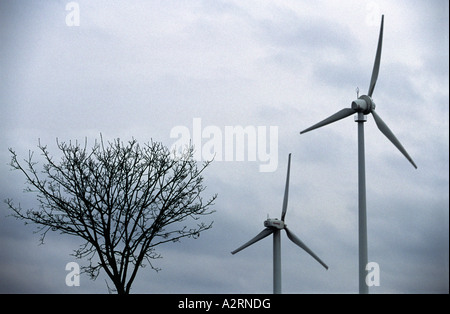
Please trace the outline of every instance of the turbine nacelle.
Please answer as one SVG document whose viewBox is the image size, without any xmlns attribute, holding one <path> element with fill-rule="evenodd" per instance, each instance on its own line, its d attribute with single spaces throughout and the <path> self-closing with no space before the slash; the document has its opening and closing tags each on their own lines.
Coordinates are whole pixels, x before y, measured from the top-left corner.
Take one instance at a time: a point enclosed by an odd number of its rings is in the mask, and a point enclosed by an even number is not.
<svg viewBox="0 0 450 314">
<path fill-rule="evenodd" d="M 372 98 L 367 95 L 363 95 L 358 98 L 358 99 L 353 101 L 351 105 L 351 108 L 357 112 L 361 112 L 366 115 L 370 113 L 374 110 L 376 106 L 372 99 Z"/>
<path fill-rule="evenodd" d="M 275 218 L 276 219 L 268 219 L 265 221 L 264 222 L 264 226 L 268 228 L 275 228 L 280 230 L 284 229 L 286 225 L 285 225 L 284 221 L 279 220 Z"/>
</svg>

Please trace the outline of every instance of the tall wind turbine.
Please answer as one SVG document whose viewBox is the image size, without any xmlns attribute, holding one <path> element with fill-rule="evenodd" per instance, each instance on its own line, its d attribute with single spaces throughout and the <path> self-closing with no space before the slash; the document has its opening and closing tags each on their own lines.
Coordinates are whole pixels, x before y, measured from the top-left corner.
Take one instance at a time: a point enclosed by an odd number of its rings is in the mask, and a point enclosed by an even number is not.
<svg viewBox="0 0 450 314">
<path fill-rule="evenodd" d="M 289 184 L 291 153 L 290 155 L 289 153 L 287 174 L 282 211 L 281 220 L 276 219 L 267 219 L 264 223 L 265 229 L 262 231 L 252 239 L 237 249 L 231 252 L 233 255 L 242 250 L 264 238 L 272 234 L 273 234 L 273 290 L 274 294 L 281 294 L 281 250 L 280 231 L 284 229 L 289 239 L 309 254 L 315 259 L 324 267 L 328 270 L 328 266 L 316 255 L 295 235 L 288 229 L 285 223 L 285 217 L 287 209 L 288 200 Z"/>
<path fill-rule="evenodd" d="M 368 287 L 365 282 L 366 266 L 368 262 L 367 243 L 366 197 L 365 176 L 364 134 L 364 123 L 367 119 L 366 115 L 371 113 L 379 130 L 393 143 L 415 168 L 418 168 L 412 159 L 402 145 L 389 128 L 375 111 L 375 104 L 372 99 L 372 95 L 377 81 L 379 71 L 382 47 L 383 33 L 384 15 L 382 15 L 378 44 L 373 70 L 368 92 L 368 95 L 363 95 L 359 97 L 351 103 L 351 108 L 346 108 L 339 111 L 333 115 L 314 125 L 300 132 L 302 134 L 317 128 L 321 127 L 349 116 L 356 113 L 355 120 L 358 124 L 358 167 L 359 201 L 358 205 L 359 209 L 358 217 L 359 231 L 359 293 L 368 293 Z"/>
</svg>

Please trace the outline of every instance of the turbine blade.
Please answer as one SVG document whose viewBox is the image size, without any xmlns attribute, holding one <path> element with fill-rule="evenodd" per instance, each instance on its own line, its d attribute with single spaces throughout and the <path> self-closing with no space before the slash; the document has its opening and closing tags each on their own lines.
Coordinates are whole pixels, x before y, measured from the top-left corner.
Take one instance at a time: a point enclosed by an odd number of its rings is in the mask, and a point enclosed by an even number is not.
<svg viewBox="0 0 450 314">
<path fill-rule="evenodd" d="M 251 245 L 268 236 L 274 232 L 274 230 L 270 228 L 265 228 L 267 229 L 262 230 L 259 234 L 243 245 L 237 249 L 231 252 L 233 255 Z"/>
<path fill-rule="evenodd" d="M 316 255 L 296 236 L 286 227 L 285 226 L 285 230 L 289 239 L 304 250 L 320 263 L 324 268 L 328 269 L 328 266 Z"/>
<path fill-rule="evenodd" d="M 410 162 L 417 170 L 417 166 L 399 141 L 377 113 L 373 110 L 372 109 L 372 114 L 379 130 L 395 145 L 400 151 Z"/>
<path fill-rule="evenodd" d="M 290 169 L 291 158 L 291 154 L 290 152 L 288 159 L 288 164 L 286 181 L 284 197 L 283 202 L 282 212 L 281 219 L 284 222 L 287 209 L 288 199 L 289 187 Z"/>
<path fill-rule="evenodd" d="M 384 19 L 384 15 L 382 15 L 380 30 L 378 44 L 375 60 L 373 69 L 372 74 L 371 81 L 369 87 L 368 96 L 371 97 L 375 87 L 378 76 L 380 64 L 381 55 L 382 49 L 383 33 Z"/>
<path fill-rule="evenodd" d="M 300 134 L 302 134 L 312 130 L 326 125 L 339 120 L 347 117 L 357 112 L 355 110 L 351 108 L 346 108 L 344 109 L 343 109 L 331 116 L 312 126 L 300 132 Z"/>
</svg>

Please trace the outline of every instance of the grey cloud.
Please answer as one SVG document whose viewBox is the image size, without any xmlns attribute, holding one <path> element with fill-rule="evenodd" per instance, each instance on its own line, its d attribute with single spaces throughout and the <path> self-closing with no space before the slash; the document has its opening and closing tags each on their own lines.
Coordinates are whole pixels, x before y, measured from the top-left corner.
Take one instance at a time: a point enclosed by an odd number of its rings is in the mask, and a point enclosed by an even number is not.
<svg viewBox="0 0 450 314">
<path fill-rule="evenodd" d="M 82 11 L 80 28 L 69 28 L 64 24 L 65 2 L 55 3 L 2 1 L 0 10 L 1 66 L 0 100 L 2 108 L 0 120 L 0 200 L 10 197 L 28 207 L 35 205 L 33 197 L 22 193 L 24 179 L 18 173 L 9 171 L 7 147 L 14 147 L 25 158 L 29 149 L 36 150 L 37 138 L 55 148 L 55 137 L 65 140 L 89 138 L 89 144 L 102 133 L 107 138 L 137 139 L 146 142 L 153 138 L 171 145 L 170 130 L 177 124 L 192 128 L 192 118 L 201 117 L 203 126 L 250 125 L 279 126 L 279 166 L 274 173 L 260 173 L 254 162 L 214 162 L 206 173 L 207 191 L 218 192 L 214 227 L 195 241 L 190 239 L 160 248 L 163 258 L 154 262 L 164 270 L 157 273 L 148 268 L 141 271 L 133 293 L 270 293 L 272 289 L 271 239 L 266 239 L 232 257 L 230 252 L 261 230 L 266 216 L 280 217 L 287 154 L 292 153 L 291 191 L 287 216 L 289 227 L 329 264 L 330 270 L 326 272 L 307 255 L 283 237 L 283 288 L 286 293 L 357 293 L 357 161 L 356 126 L 352 117 L 308 134 L 300 135 L 301 130 L 349 105 L 357 87 L 366 92 L 374 57 L 373 47 L 346 18 L 360 7 L 360 3 L 347 2 L 340 12 L 329 12 L 327 1 L 301 4 L 320 14 L 308 16 L 292 9 L 299 3 L 251 5 L 233 1 L 194 1 L 181 3 L 135 1 L 125 9 L 119 3 L 79 1 Z M 374 99 L 379 113 L 391 128 L 419 166 L 416 171 L 377 128 L 371 116 L 366 124 L 366 160 L 369 220 L 369 256 L 381 266 L 381 286 L 371 288 L 371 293 L 448 293 L 448 16 L 437 1 L 416 1 L 414 5 L 402 3 L 384 4 L 383 10 L 390 22 L 385 31 L 395 39 L 385 49 Z M 0 207 L 1 292 L 107 293 L 104 273 L 94 282 L 82 276 L 82 286 L 70 288 L 64 284 L 65 266 L 77 241 L 52 234 L 44 246 L 37 246 L 38 238 L 31 229 L 6 216 L 8 211 L 3 203 Z M 406 52 L 404 60 L 394 52 L 403 47 L 420 47 Z M 377 27 L 373 27 L 368 37 L 377 39 Z"/>
</svg>

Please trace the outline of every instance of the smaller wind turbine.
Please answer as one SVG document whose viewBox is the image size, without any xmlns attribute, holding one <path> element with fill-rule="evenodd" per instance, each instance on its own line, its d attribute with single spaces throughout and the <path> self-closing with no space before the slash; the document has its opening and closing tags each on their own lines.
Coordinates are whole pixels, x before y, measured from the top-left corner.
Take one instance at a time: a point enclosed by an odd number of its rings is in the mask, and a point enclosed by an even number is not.
<svg viewBox="0 0 450 314">
<path fill-rule="evenodd" d="M 262 231 L 252 239 L 237 249 L 231 252 L 233 255 L 253 244 L 266 237 L 273 234 L 273 290 L 275 295 L 281 293 L 281 250 L 280 231 L 284 229 L 289 239 L 294 243 L 304 250 L 320 263 L 324 267 L 328 270 L 328 266 L 316 255 L 295 235 L 288 229 L 284 221 L 287 209 L 288 199 L 289 185 L 290 167 L 291 155 L 289 153 L 287 174 L 282 211 L 281 220 L 268 218 L 264 223 L 265 229 Z"/>
</svg>

